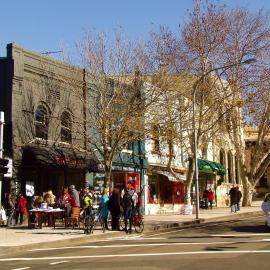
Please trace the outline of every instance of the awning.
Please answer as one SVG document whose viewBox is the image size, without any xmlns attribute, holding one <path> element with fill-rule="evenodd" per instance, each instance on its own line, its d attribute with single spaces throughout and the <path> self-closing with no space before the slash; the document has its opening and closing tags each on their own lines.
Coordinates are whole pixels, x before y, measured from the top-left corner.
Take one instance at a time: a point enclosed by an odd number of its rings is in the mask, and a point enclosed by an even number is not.
<svg viewBox="0 0 270 270">
<path fill-rule="evenodd" d="M 69 168 L 86 169 L 92 172 L 98 172 L 100 168 L 100 163 L 96 156 L 92 153 L 81 152 L 77 150 L 70 148 L 48 147 L 32 145 L 31 146 L 27 146 L 23 148 L 22 162 L 23 166 L 44 166 L 60 168 Z"/>
<path fill-rule="evenodd" d="M 224 175 L 226 172 L 224 165 L 223 165 L 219 163 L 207 160 L 199 159 L 198 160 L 198 167 L 199 171 L 211 173 L 215 173 L 219 175 Z"/>
<path fill-rule="evenodd" d="M 167 171 L 153 171 L 153 173 L 163 175 L 167 177 L 169 181 L 175 182 L 179 182 L 171 172 Z M 187 180 L 186 179 L 186 176 L 184 174 L 176 173 L 174 174 L 178 177 L 177 178 L 183 181 Z"/>
</svg>

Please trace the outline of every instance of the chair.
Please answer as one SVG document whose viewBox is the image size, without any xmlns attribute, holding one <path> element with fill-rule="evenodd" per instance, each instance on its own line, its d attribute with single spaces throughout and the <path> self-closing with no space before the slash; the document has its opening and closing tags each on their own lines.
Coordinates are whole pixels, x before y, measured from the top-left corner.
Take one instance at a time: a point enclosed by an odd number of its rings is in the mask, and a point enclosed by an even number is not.
<svg viewBox="0 0 270 270">
<path fill-rule="evenodd" d="M 65 228 L 70 224 L 72 223 L 72 228 L 74 229 L 75 224 L 77 224 L 80 229 L 79 217 L 80 219 L 80 213 L 81 209 L 78 207 L 73 207 L 72 210 L 71 215 L 70 217 L 66 217 L 65 220 Z"/>
</svg>

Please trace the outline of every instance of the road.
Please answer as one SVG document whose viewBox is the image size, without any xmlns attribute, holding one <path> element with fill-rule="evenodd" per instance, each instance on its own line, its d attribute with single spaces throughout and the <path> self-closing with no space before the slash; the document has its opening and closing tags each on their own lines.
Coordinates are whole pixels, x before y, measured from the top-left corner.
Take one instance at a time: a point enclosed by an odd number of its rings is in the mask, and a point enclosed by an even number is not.
<svg viewBox="0 0 270 270">
<path fill-rule="evenodd" d="M 0 270 L 21 269 L 53 269 L 98 269 L 102 270 L 137 269 L 143 270 L 166 269 L 183 269 L 196 270 L 209 269 L 213 270 L 226 269 L 262 270 L 270 268 L 270 230 L 264 226 L 264 218 L 261 216 L 252 216 L 240 219 L 233 216 L 230 221 L 222 221 L 215 223 L 199 225 L 195 227 L 175 230 L 168 232 L 153 233 L 146 235 L 141 235 L 133 234 L 120 237 L 73 246 L 54 247 L 50 245 L 42 249 L 28 249 L 21 253 L 0 256 Z"/>
</svg>

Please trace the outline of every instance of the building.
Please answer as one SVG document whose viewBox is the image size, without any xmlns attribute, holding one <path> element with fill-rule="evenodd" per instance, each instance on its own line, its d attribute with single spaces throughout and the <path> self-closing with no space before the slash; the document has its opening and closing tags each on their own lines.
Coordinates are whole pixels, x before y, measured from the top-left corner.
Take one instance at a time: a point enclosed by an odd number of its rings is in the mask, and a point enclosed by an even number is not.
<svg viewBox="0 0 270 270">
<path fill-rule="evenodd" d="M 7 45 L 7 56 L 0 58 L 0 110 L 5 112 L 4 156 L 13 160 L 13 173 L 11 179 L 4 179 L 3 186 L 3 192 L 10 192 L 14 194 L 21 190 L 29 195 L 40 195 L 50 189 L 58 196 L 61 191 L 62 187 L 73 184 L 79 189 L 88 179 L 89 172 L 98 171 L 98 161 L 87 147 L 85 136 L 85 101 L 84 76 L 83 71 L 64 63 L 43 55 L 32 52 L 13 43 Z"/>
</svg>

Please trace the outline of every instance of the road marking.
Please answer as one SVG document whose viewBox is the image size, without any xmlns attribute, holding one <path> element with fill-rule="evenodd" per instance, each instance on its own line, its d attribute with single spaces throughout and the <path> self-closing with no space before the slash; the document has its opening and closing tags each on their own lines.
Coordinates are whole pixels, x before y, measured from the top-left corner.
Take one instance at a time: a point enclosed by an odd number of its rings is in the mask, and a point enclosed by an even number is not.
<svg viewBox="0 0 270 270">
<path fill-rule="evenodd" d="M 45 251 L 55 250 L 76 249 L 92 249 L 113 248 L 117 248 L 138 247 L 142 247 L 163 246 L 171 246 L 192 245 L 205 245 L 226 244 L 236 244 L 255 243 L 269 242 L 269 239 L 264 240 L 263 238 L 262 240 L 258 240 L 240 241 L 227 241 L 207 242 L 188 242 L 168 243 L 163 243 L 137 244 L 131 244 L 111 245 L 102 245 L 98 246 L 94 245 L 80 246 L 71 246 L 55 248 L 34 249 L 28 251 Z"/>
<path fill-rule="evenodd" d="M 255 236 L 266 236 L 270 235 L 270 233 L 245 233 L 247 234 L 243 233 L 238 233 L 240 234 L 211 234 L 208 236 L 213 237 L 240 237 Z"/>
<path fill-rule="evenodd" d="M 127 254 L 118 254 L 98 255 L 78 256 L 74 256 L 52 257 L 38 257 L 12 258 L 0 259 L 0 262 L 15 261 L 29 261 L 50 260 L 71 259 L 95 259 L 100 258 L 104 259 L 107 258 L 128 257 L 139 257 L 158 256 L 162 256 L 183 255 L 197 255 L 199 254 L 204 255 L 215 254 L 215 255 L 219 254 L 223 255 L 232 254 L 253 254 L 266 253 L 270 253 L 270 250 L 241 250 L 237 251 L 233 250 L 235 251 L 208 251 L 186 252 L 182 252 L 160 253 L 145 253 L 139 254 L 141 253 L 133 254 L 135 253 Z"/>
<path fill-rule="evenodd" d="M 30 269 L 30 267 L 23 267 L 25 268 L 21 268 L 11 269 L 14 270 L 21 270 Z"/>
<path fill-rule="evenodd" d="M 53 262 L 49 264 L 51 265 L 55 265 L 69 262 L 67 261 L 61 261 L 57 262 Z"/>
</svg>

